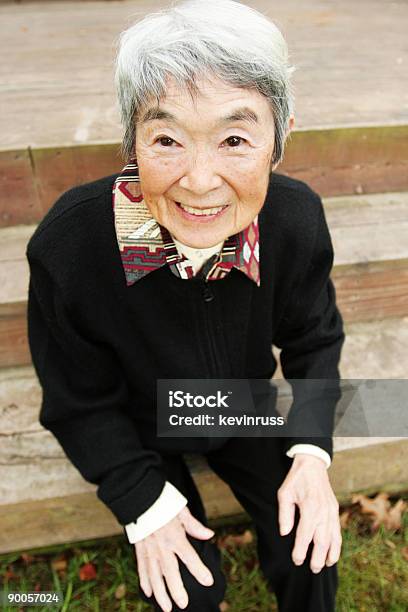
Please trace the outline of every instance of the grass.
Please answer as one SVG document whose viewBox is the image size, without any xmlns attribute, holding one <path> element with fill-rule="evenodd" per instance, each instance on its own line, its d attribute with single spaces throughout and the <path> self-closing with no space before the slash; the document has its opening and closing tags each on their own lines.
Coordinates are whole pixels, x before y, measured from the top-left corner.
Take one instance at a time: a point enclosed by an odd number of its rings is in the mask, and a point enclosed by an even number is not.
<svg viewBox="0 0 408 612">
<path fill-rule="evenodd" d="M 151 608 L 139 600 L 134 547 L 128 544 L 122 535 L 103 540 L 82 542 L 76 545 L 67 545 L 0 556 L 1 589 L 22 592 L 38 590 L 60 590 L 64 595 L 65 601 L 63 607 L 27 607 L 23 610 L 45 611 L 58 610 L 65 612 L 112 612 L 150 612 Z M 408 513 L 404 513 L 402 529 L 397 532 L 388 532 L 381 526 L 377 533 L 371 535 L 367 518 L 355 511 L 343 533 L 342 554 L 338 564 L 340 582 L 337 598 L 337 612 L 407 612 L 408 606 Z M 225 599 L 229 604 L 228 612 L 273 612 L 277 610 L 275 597 L 268 590 L 260 574 L 254 541 L 244 546 L 222 548 L 223 569 L 227 577 L 228 587 Z M 89 562 L 96 567 L 96 578 L 84 581 L 79 578 L 80 569 Z M 250 525 L 216 529 L 217 536 L 222 536 L 228 533 L 240 533 Z M 5 606 L 2 612 L 15 612 L 20 608 Z"/>
</svg>

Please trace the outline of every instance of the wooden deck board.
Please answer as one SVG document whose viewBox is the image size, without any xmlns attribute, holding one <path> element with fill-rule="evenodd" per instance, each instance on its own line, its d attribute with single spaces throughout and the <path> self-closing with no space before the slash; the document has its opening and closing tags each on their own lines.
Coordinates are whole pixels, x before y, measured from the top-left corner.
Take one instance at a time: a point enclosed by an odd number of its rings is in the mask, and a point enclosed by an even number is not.
<svg viewBox="0 0 408 612">
<path fill-rule="evenodd" d="M 408 315 L 408 193 L 389 193 L 347 197 L 328 198 L 323 200 L 327 219 L 332 238 L 335 255 L 332 277 L 336 288 L 339 308 L 346 322 L 366 321 Z M 31 360 L 27 344 L 26 323 L 26 307 L 29 272 L 25 254 L 26 244 L 37 225 L 0 228 L 0 367 L 29 364 Z"/>
<path fill-rule="evenodd" d="M 95 492 L 87 492 L 10 504 L 0 505 L 0 555 L 12 551 L 28 550 L 48 546 L 122 534 L 125 539 L 124 530 L 112 514 L 96 496 Z M 330 469 L 330 477 L 333 488 L 340 503 L 350 502 L 351 494 L 358 491 L 370 494 L 379 490 L 395 493 L 407 490 L 406 467 L 408 459 L 408 440 L 399 441 L 376 444 L 366 447 L 344 450 L 334 455 L 333 463 Z M 202 497 L 210 525 L 215 526 L 232 518 L 245 516 L 245 512 L 230 490 L 207 466 L 203 459 L 199 459 L 191 468 L 192 474 Z"/>
<path fill-rule="evenodd" d="M 125 1 L 114 2 L 36 2 L 28 4 L 1 4 L 0 9 L 1 37 L 0 54 L 8 59 L 0 67 L 0 81 L 3 111 L 0 116 L 0 149 L 24 148 L 28 146 L 57 146 L 92 142 L 119 141 L 121 134 L 113 87 L 113 63 L 116 39 L 121 31 L 141 15 L 167 5 L 163 0 Z M 267 0 L 253 0 L 252 5 L 267 12 L 283 30 L 289 42 L 292 62 L 297 68 L 295 78 L 297 127 L 408 123 L 408 106 L 406 28 L 408 5 L 402 0 L 384 3 L 377 0 L 334 0 L 329 4 L 321 0 L 311 0 L 301 5 L 295 0 L 277 1 L 272 4 Z"/>
</svg>

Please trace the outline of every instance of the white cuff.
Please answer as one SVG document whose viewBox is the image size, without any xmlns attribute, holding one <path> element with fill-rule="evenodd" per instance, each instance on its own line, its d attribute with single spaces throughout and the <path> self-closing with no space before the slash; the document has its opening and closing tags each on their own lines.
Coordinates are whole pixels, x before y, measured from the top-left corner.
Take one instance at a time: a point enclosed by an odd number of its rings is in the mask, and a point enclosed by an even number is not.
<svg viewBox="0 0 408 612">
<path fill-rule="evenodd" d="M 327 468 L 329 468 L 331 464 L 331 459 L 329 454 L 325 450 L 320 447 L 316 445 L 310 444 L 294 444 L 286 453 L 286 455 L 293 458 L 295 454 L 300 453 L 304 453 L 313 455 L 321 458 L 325 463 Z"/>
<path fill-rule="evenodd" d="M 146 537 L 175 517 L 187 503 L 187 498 L 170 482 L 166 481 L 163 489 L 160 495 L 152 505 L 142 514 L 138 517 L 136 522 L 132 522 L 124 526 L 130 543 L 134 543 L 139 541 Z"/>
</svg>

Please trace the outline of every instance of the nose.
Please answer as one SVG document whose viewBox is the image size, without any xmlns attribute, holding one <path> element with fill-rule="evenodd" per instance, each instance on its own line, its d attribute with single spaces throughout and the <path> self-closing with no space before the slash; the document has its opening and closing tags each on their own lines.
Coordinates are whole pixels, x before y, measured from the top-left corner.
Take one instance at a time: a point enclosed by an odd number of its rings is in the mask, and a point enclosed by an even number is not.
<svg viewBox="0 0 408 612">
<path fill-rule="evenodd" d="M 188 165 L 182 177 L 179 181 L 179 186 L 198 195 L 203 195 L 210 191 L 220 187 L 222 184 L 222 179 L 218 172 L 217 163 L 210 151 L 204 148 L 200 148 L 190 155 L 188 161 Z"/>
</svg>

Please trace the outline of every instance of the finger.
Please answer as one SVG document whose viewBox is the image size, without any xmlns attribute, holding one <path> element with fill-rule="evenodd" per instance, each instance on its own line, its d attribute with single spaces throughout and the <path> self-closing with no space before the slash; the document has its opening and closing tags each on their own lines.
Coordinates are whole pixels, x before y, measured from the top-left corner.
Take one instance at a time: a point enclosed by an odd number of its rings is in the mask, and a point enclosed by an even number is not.
<svg viewBox="0 0 408 612">
<path fill-rule="evenodd" d="M 323 523 L 317 526 L 313 538 L 314 545 L 310 563 L 310 567 L 313 572 L 316 573 L 320 572 L 326 561 L 327 556 L 331 541 L 330 537 L 331 529 L 330 530 L 331 525 L 329 521 L 328 523 Z"/>
<path fill-rule="evenodd" d="M 326 563 L 327 566 L 331 566 L 335 564 L 339 560 L 341 552 L 342 542 L 341 528 L 339 527 L 335 530 L 335 534 L 333 535 L 327 558 Z"/>
<path fill-rule="evenodd" d="M 289 534 L 292 529 L 294 524 L 295 512 L 295 504 L 291 497 L 289 493 L 284 492 L 279 494 L 278 495 L 278 519 L 279 523 L 280 535 L 285 535 Z"/>
<path fill-rule="evenodd" d="M 211 586 L 214 582 L 212 574 L 208 567 L 204 564 L 197 552 L 186 538 L 183 543 L 175 549 L 175 552 L 186 566 L 192 575 L 204 586 Z"/>
<path fill-rule="evenodd" d="M 314 534 L 316 521 L 316 508 L 307 503 L 300 506 L 300 518 L 297 529 L 296 534 L 294 547 L 292 553 L 292 558 L 295 565 L 301 565 L 306 557 L 307 551 Z"/>
<path fill-rule="evenodd" d="M 188 603 L 188 595 L 181 578 L 180 574 L 178 561 L 176 555 L 167 551 L 163 551 L 160 563 L 163 573 L 165 577 L 167 586 L 174 601 L 181 608 L 185 608 Z"/>
<path fill-rule="evenodd" d="M 147 560 L 147 554 L 145 545 L 142 541 L 135 544 L 139 582 L 141 588 L 147 597 L 152 597 L 152 589 L 148 573 Z"/>
<path fill-rule="evenodd" d="M 208 539 L 214 535 L 214 531 L 210 529 L 204 525 L 197 519 L 193 516 L 187 507 L 184 507 L 178 515 L 186 532 L 190 535 L 199 539 Z"/>
<path fill-rule="evenodd" d="M 170 599 L 167 593 L 164 582 L 161 568 L 157 557 L 148 555 L 148 570 L 153 591 L 155 597 L 157 602 L 160 606 L 164 612 L 170 612 L 172 609 L 172 604 Z"/>
</svg>

